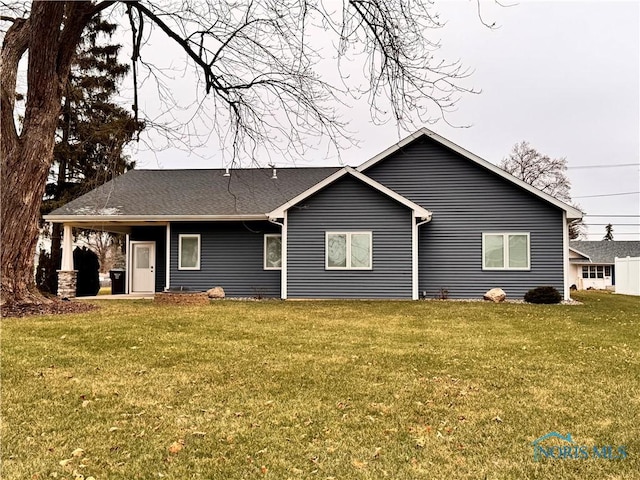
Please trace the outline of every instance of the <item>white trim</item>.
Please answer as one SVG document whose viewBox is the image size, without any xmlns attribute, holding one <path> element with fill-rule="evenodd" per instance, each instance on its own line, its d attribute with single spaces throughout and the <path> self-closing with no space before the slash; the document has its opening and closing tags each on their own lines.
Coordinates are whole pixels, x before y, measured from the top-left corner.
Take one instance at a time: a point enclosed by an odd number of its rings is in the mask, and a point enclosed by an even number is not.
<svg viewBox="0 0 640 480">
<path fill-rule="evenodd" d="M 611 274 L 613 265 L 609 264 L 582 264 L 584 265 L 579 265 L 578 274 L 582 279 L 611 279 L 612 275 Z M 598 270 L 601 269 L 602 273 L 602 277 L 598 277 Z M 584 271 L 585 267 L 587 270 L 587 277 L 584 276 Z M 609 268 L 609 275 L 606 275 L 606 269 Z M 595 272 L 593 278 L 591 275 L 591 271 Z"/>
<path fill-rule="evenodd" d="M 288 291 L 287 274 L 288 276 L 288 213 L 286 210 L 284 213 L 282 228 L 282 258 L 281 281 L 281 297 L 284 301 L 287 299 Z"/>
<path fill-rule="evenodd" d="M 372 231 L 325 231 L 325 270 L 373 270 L 373 238 Z M 369 236 L 369 267 L 355 267 L 351 266 L 351 239 L 353 235 L 363 235 L 366 234 Z M 329 235 L 345 235 L 346 237 L 345 267 L 341 267 L 329 266 L 328 261 L 329 257 L 328 252 L 328 239 Z"/>
<path fill-rule="evenodd" d="M 138 241 L 129 241 L 130 248 L 127 260 L 128 264 L 131 268 L 127 267 L 127 271 L 126 280 L 132 291 L 127 290 L 128 293 L 155 293 L 156 281 L 155 275 L 156 271 L 156 241 L 140 240 Z M 134 245 L 146 245 L 144 244 L 153 246 L 150 252 L 150 261 L 153 266 L 152 270 L 153 286 L 151 291 L 133 291 L 133 276 L 134 262 L 133 258 L 134 252 Z"/>
<path fill-rule="evenodd" d="M 170 269 L 171 271 L 170 264 L 171 256 L 170 239 L 171 227 L 170 223 L 167 223 L 166 228 L 166 240 L 165 245 L 166 253 L 165 258 L 166 256 L 166 268 L 165 289 L 163 290 L 168 291 L 170 288 Z"/>
<path fill-rule="evenodd" d="M 564 290 L 563 294 L 564 300 L 570 300 L 570 271 L 569 248 L 569 222 L 567 218 L 567 213 L 563 212 L 563 258 L 563 280 Z"/>
<path fill-rule="evenodd" d="M 347 166 L 336 172 L 279 207 L 267 214 L 269 218 L 282 218 L 285 211 L 331 184 L 343 176 L 348 174 L 352 176 L 412 210 L 415 216 L 424 220 L 430 219 L 432 215 L 431 212 L 402 196 L 351 167 Z"/>
<path fill-rule="evenodd" d="M 126 244 L 125 251 L 126 255 L 125 256 L 125 268 L 126 272 L 125 279 L 125 291 L 128 295 L 130 292 L 130 285 L 129 276 L 131 271 L 129 258 L 131 254 L 131 246 L 130 235 L 126 233 L 125 242 L 125 246 Z"/>
<path fill-rule="evenodd" d="M 531 271 L 531 257 L 530 236 L 530 232 L 505 232 L 502 231 L 498 232 L 482 232 L 482 270 L 487 271 Z M 485 237 L 489 235 L 496 236 L 503 236 L 503 267 L 489 267 L 485 266 Z M 526 236 L 527 242 L 527 267 L 509 267 L 509 236 Z"/>
<path fill-rule="evenodd" d="M 419 296 L 418 281 L 418 266 L 419 268 L 418 259 L 418 226 L 412 213 L 411 217 L 412 233 L 411 232 L 412 238 L 412 300 L 418 300 Z"/>
<path fill-rule="evenodd" d="M 200 270 L 201 260 L 201 234 L 189 234 L 179 234 L 178 239 L 178 270 Z M 181 263 L 182 251 L 182 238 L 197 238 L 198 244 L 197 250 L 198 254 L 197 262 L 195 267 L 182 267 Z"/>
<path fill-rule="evenodd" d="M 591 260 L 590 256 L 572 247 L 569 247 L 569 251 L 571 251 L 579 255 L 580 255 L 591 262 Z"/>
<path fill-rule="evenodd" d="M 282 270 L 282 234 L 268 233 L 270 234 L 264 234 L 263 249 L 263 270 Z M 281 253 L 280 266 L 276 267 L 270 266 L 267 265 L 267 248 L 268 238 L 272 238 L 277 236 L 281 241 Z"/>
<path fill-rule="evenodd" d="M 69 224 L 64 224 L 63 229 L 62 250 L 61 271 L 74 271 L 73 252 L 73 239 L 72 228 Z"/>
<path fill-rule="evenodd" d="M 583 213 L 579 210 L 543 192 L 503 170 L 493 164 L 470 152 L 447 139 L 426 128 L 422 128 L 362 164 L 356 169 L 360 172 L 363 172 L 372 166 L 408 145 L 408 144 L 421 137 L 426 136 L 483 167 L 488 170 L 513 183 L 563 210 L 567 215 L 567 219 L 574 220 L 579 219 L 583 217 Z"/>
<path fill-rule="evenodd" d="M 412 217 L 412 265 L 412 300 L 419 300 L 419 231 L 419 227 L 431 220 L 424 220 L 416 223 Z"/>
</svg>

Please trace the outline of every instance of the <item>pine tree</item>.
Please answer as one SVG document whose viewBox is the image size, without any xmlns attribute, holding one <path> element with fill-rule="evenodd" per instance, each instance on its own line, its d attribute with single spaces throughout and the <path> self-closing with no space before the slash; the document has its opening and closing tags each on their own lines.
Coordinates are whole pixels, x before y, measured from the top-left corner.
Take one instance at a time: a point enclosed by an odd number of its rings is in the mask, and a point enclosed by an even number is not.
<svg viewBox="0 0 640 480">
<path fill-rule="evenodd" d="M 605 235 L 603 238 L 604 241 L 612 241 L 614 240 L 613 233 L 613 227 L 611 223 L 610 223 L 606 225 L 605 230 L 606 230 Z"/>
<path fill-rule="evenodd" d="M 119 63 L 117 58 L 122 45 L 110 43 L 117 26 L 96 16 L 87 26 L 73 61 L 70 75 L 64 93 L 54 149 L 54 160 L 45 192 L 41 213 L 46 214 L 134 167 L 135 163 L 124 153 L 124 148 L 143 127 L 130 113 L 113 102 L 119 83 L 129 71 L 128 65 Z M 54 224 L 51 230 L 51 259 L 41 276 L 44 283 L 39 286 L 50 293 L 57 292 L 57 279 L 56 270 L 60 268 L 62 225 Z"/>
</svg>

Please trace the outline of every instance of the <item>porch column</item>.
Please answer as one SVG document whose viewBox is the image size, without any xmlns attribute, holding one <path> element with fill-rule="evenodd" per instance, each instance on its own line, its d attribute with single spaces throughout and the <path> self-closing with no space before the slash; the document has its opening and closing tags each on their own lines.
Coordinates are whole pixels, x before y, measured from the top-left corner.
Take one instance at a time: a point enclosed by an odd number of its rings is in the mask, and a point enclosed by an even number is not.
<svg viewBox="0 0 640 480">
<path fill-rule="evenodd" d="M 72 226 L 65 224 L 63 228 L 62 253 L 62 257 L 61 268 L 58 272 L 58 291 L 57 295 L 62 298 L 73 298 L 76 296 L 77 276 L 77 272 L 74 268 L 73 261 L 73 243 Z"/>
</svg>

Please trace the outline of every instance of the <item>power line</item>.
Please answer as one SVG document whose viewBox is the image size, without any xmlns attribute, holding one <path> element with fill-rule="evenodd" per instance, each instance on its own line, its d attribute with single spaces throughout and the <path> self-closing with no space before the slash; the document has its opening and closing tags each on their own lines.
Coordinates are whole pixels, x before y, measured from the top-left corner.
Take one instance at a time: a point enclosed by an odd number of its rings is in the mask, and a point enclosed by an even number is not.
<svg viewBox="0 0 640 480">
<path fill-rule="evenodd" d="M 614 226 L 640 226 L 640 224 L 636 223 L 623 223 L 611 222 L 606 224 L 604 223 L 593 223 L 585 222 L 585 225 L 596 226 L 606 226 L 610 224 Z"/>
<path fill-rule="evenodd" d="M 605 197 L 614 196 L 633 195 L 640 194 L 640 191 L 636 191 L 634 192 L 614 193 L 608 194 L 592 195 L 582 196 L 578 196 L 572 198 L 586 198 Z"/>
<path fill-rule="evenodd" d="M 616 232 L 618 231 L 614 232 L 614 235 L 634 235 L 638 236 L 639 234 L 639 232 Z M 600 232 L 593 232 L 591 233 L 587 233 L 587 235 L 598 236 L 602 236 L 602 233 Z"/>
<path fill-rule="evenodd" d="M 602 217 L 623 218 L 640 218 L 640 215 L 633 214 L 609 214 L 611 215 L 605 214 L 601 215 L 595 214 L 586 214 L 583 216 L 596 217 Z"/>
<path fill-rule="evenodd" d="M 640 167 L 640 164 L 636 163 L 630 163 L 628 164 L 622 164 L 600 165 L 584 165 L 572 166 L 568 166 L 567 169 L 581 169 L 602 168 L 625 167 L 632 167 L 630 166 Z"/>
</svg>

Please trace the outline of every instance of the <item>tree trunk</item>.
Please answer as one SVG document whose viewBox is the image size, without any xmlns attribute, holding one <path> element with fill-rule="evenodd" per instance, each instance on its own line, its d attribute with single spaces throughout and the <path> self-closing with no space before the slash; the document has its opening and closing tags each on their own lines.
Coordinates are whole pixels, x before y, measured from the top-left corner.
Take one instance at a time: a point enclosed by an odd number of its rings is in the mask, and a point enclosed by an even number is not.
<svg viewBox="0 0 640 480">
<path fill-rule="evenodd" d="M 2 216 L 1 235 L 1 293 L 0 304 L 17 303 L 38 303 L 49 302 L 36 290 L 34 278 L 34 257 L 39 232 L 38 223 L 40 208 L 48 175 L 53 159 L 54 137 L 61 106 L 62 90 L 68 77 L 72 58 L 84 27 L 92 14 L 93 7 L 90 2 L 33 2 L 29 19 L 16 21 L 6 32 L 2 47 L 2 77 L 0 85 L 1 115 L 1 165 Z M 15 92 L 18 63 L 27 50 L 29 51 L 27 71 L 27 98 L 22 131 L 18 134 L 14 118 Z"/>
</svg>

